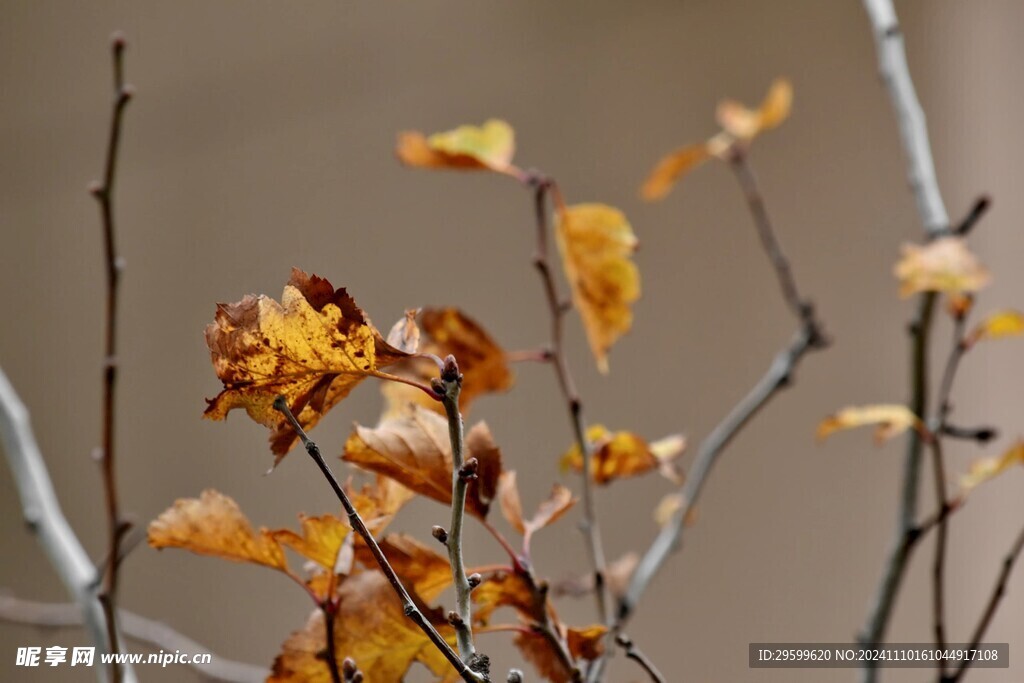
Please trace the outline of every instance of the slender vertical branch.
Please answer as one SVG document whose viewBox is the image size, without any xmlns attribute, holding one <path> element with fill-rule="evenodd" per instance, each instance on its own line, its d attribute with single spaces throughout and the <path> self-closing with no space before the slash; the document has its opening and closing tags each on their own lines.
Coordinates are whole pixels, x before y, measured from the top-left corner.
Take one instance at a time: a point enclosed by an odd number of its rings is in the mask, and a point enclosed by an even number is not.
<svg viewBox="0 0 1024 683">
<path fill-rule="evenodd" d="M 937 182 L 924 113 L 917 98 L 907 63 L 902 32 L 891 0 L 863 0 L 875 40 L 880 74 L 889 92 L 907 162 L 907 173 L 922 225 L 927 234 L 934 237 L 950 230 L 949 219 Z M 908 436 L 904 466 L 902 492 L 894 542 L 888 556 L 880 583 L 860 639 L 865 646 L 877 646 L 883 639 L 914 543 L 910 540 L 914 535 L 923 440 L 913 429 Z M 923 293 L 919 298 L 915 322 L 912 326 L 911 377 L 910 409 L 919 417 L 925 414 L 928 383 L 927 362 L 929 346 L 929 333 L 936 297 L 934 293 Z M 877 679 L 877 662 L 866 661 L 862 673 L 862 683 L 874 683 Z"/>
<path fill-rule="evenodd" d="M 534 188 L 537 239 L 533 263 L 541 278 L 551 317 L 551 342 L 549 358 L 554 368 L 563 397 L 566 402 L 574 437 L 582 455 L 583 465 L 582 487 L 583 517 L 581 527 L 586 539 L 595 580 L 595 593 L 599 615 L 603 623 L 610 623 L 608 590 L 605 577 L 606 563 L 601 534 L 597 518 L 591 474 L 592 447 L 587 438 L 582 404 L 569 369 L 563 344 L 563 319 L 570 307 L 559 298 L 548 254 L 549 232 L 548 226 L 547 197 L 550 192 L 558 192 L 553 180 L 540 174 L 531 174 L 529 182 Z"/>
<path fill-rule="evenodd" d="M 364 540 L 385 576 L 403 604 L 404 613 L 423 631 L 435 646 L 453 666 L 466 683 L 486 683 L 486 678 L 469 668 L 433 626 L 412 599 L 368 528 L 323 457 L 316 443 L 309 439 L 305 432 L 292 413 L 284 398 L 279 396 L 274 403 L 274 408 L 283 414 L 300 438 L 308 453 L 320 469 L 338 498 L 346 512 L 351 526 Z"/>
<path fill-rule="evenodd" d="M 450 355 L 445 360 L 436 391 L 441 394 L 448 421 L 453 460 L 452 483 L 452 518 L 446 541 L 456 597 L 456 618 L 450 620 L 455 629 L 459 651 L 463 661 L 469 661 L 475 654 L 472 632 L 470 585 L 465 568 L 462 549 L 462 534 L 468 483 L 475 475 L 475 460 L 466 461 L 464 454 L 464 428 L 459 406 L 459 399 L 463 378 L 454 357 Z"/>
<path fill-rule="evenodd" d="M 907 62 L 903 37 L 892 0 L 862 0 L 872 26 L 876 45 L 879 73 L 889 92 L 907 162 L 908 181 L 917 204 L 918 212 L 927 234 L 936 235 L 949 229 L 949 219 L 938 185 L 929 140 L 925 115 L 918 100 Z"/>
<path fill-rule="evenodd" d="M 816 317 L 812 303 L 801 297 L 788 261 L 777 238 L 754 173 L 742 148 L 734 147 L 728 160 L 743 193 L 763 246 L 776 274 L 786 303 L 800 323 L 800 327 L 787 347 L 778 353 L 768 370 L 752 389 L 711 432 L 699 446 L 697 456 L 680 491 L 682 504 L 657 536 L 635 569 L 626 592 L 619 602 L 614 631 L 621 629 L 633 613 L 642 594 L 673 551 L 680 547 L 687 517 L 695 504 L 714 465 L 728 444 L 742 429 L 780 390 L 789 385 L 796 367 L 807 352 L 827 347 L 829 341 Z"/>
<path fill-rule="evenodd" d="M 616 643 L 624 649 L 626 657 L 636 662 L 647 674 L 653 683 L 665 683 L 665 678 L 653 663 L 643 652 L 638 649 L 630 638 L 625 633 L 621 633 L 616 636 Z"/>
<path fill-rule="evenodd" d="M 103 585 L 99 597 L 106 613 L 111 651 L 115 654 L 118 650 L 116 623 L 116 594 L 118 582 L 118 570 L 121 558 L 119 547 L 122 537 L 130 527 L 120 516 L 115 465 L 115 393 L 118 363 L 116 355 L 119 287 L 123 263 L 116 249 L 115 230 L 114 197 L 119 145 L 124 111 L 133 94 L 132 88 L 124 83 L 123 55 L 126 45 L 124 37 L 117 32 L 112 41 L 114 99 L 102 181 L 91 184 L 90 191 L 99 204 L 103 231 L 106 272 L 105 351 L 102 411 L 102 445 L 99 453 L 102 472 L 108 530 L 108 546 L 103 575 Z M 120 666 L 112 664 L 113 682 L 120 681 Z"/>
<path fill-rule="evenodd" d="M 82 620 L 91 639 L 100 654 L 110 653 L 107 632 L 107 617 L 95 595 L 96 569 L 64 515 L 30 423 L 29 413 L 5 375 L 0 368 L 0 441 L 21 500 L 22 512 L 27 527 L 36 537 L 61 581 L 81 612 Z M 123 672 L 123 683 L 135 683 L 135 675 L 130 665 L 125 665 Z M 96 672 L 101 683 L 109 680 L 108 669 L 97 665 Z"/>
<path fill-rule="evenodd" d="M 333 596 L 329 596 L 319 605 L 325 621 L 326 655 L 326 661 L 331 678 L 332 683 L 343 683 L 341 672 L 338 667 L 337 656 L 335 642 L 335 621 L 338 605 L 336 598 Z"/>
<path fill-rule="evenodd" d="M 986 606 L 972 635 L 971 642 L 967 649 L 973 650 L 978 648 L 1006 591 L 1006 587 L 1014 565 L 1024 549 L 1024 528 L 1022 528 L 1004 559 L 994 587 Z M 955 683 L 962 678 L 971 664 L 971 660 L 964 660 L 951 679 L 951 683 Z"/>
</svg>

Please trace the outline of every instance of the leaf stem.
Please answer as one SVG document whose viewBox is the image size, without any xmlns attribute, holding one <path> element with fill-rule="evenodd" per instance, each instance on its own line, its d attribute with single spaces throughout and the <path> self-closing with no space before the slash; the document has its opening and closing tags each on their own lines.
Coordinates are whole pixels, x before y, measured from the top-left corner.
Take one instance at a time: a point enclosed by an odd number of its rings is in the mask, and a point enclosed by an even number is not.
<svg viewBox="0 0 1024 683">
<path fill-rule="evenodd" d="M 118 546 L 131 524 L 121 517 L 119 509 L 115 462 L 115 393 L 118 364 L 116 354 L 119 286 L 124 264 L 117 252 L 115 238 L 115 218 L 113 205 L 119 145 L 124 111 L 133 94 L 132 88 L 124 83 L 123 70 L 123 58 L 126 42 L 121 33 L 115 33 L 111 41 L 114 82 L 114 98 L 102 180 L 91 185 L 90 192 L 99 204 L 103 231 L 106 272 L 105 341 L 102 407 L 102 445 L 99 451 L 103 483 L 108 532 L 108 543 L 102 589 L 97 596 L 104 610 L 111 653 L 116 654 L 119 650 L 116 622 L 116 596 L 121 555 Z M 112 682 L 119 683 L 122 677 L 121 666 L 111 663 Z"/>
<path fill-rule="evenodd" d="M 322 472 L 338 498 L 346 512 L 351 526 L 365 541 L 383 573 L 402 602 L 405 614 L 423 631 L 435 646 L 448 660 L 466 683 L 486 683 L 486 679 L 468 667 L 440 634 L 436 630 L 412 599 L 368 528 L 323 457 L 316 443 L 310 440 L 296 419 L 283 397 L 279 396 L 274 403 L 274 408 L 283 414 L 298 435 L 310 456 Z"/>
<path fill-rule="evenodd" d="M 459 398 L 463 379 L 454 356 L 449 355 L 445 360 L 439 384 L 441 399 L 447 415 L 453 462 L 452 469 L 452 484 L 451 525 L 448 531 L 447 546 L 456 596 L 456 619 L 450 621 L 455 629 L 459 651 L 463 661 L 468 661 L 476 654 L 472 636 L 471 589 L 465 568 L 462 547 L 462 536 L 468 483 L 475 475 L 467 465 L 464 452 L 464 426 L 459 407 Z"/>
</svg>

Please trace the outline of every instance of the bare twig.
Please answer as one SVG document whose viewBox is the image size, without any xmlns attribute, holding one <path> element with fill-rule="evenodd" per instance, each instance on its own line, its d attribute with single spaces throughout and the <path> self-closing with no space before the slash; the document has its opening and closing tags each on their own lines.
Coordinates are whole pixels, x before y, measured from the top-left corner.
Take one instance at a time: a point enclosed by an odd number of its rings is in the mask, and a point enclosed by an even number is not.
<svg viewBox="0 0 1024 683">
<path fill-rule="evenodd" d="M 99 204 L 104 237 L 106 272 L 105 349 L 102 413 L 102 445 L 98 453 L 101 463 L 108 529 L 108 547 L 102 588 L 99 597 L 107 616 L 108 636 L 112 653 L 118 651 L 116 624 L 116 598 L 118 571 L 121 555 L 118 548 L 122 538 L 131 525 L 121 517 L 119 509 L 115 463 L 115 392 L 118 363 L 116 358 L 119 286 L 123 263 L 116 249 L 115 234 L 114 195 L 119 144 L 124 110 L 133 95 L 133 89 L 123 81 L 123 56 L 126 45 L 123 35 L 116 32 L 112 39 L 114 98 L 102 181 L 93 182 L 89 190 Z M 120 680 L 120 665 L 111 664 L 114 683 Z"/>
<path fill-rule="evenodd" d="M 902 32 L 891 0 L 863 0 L 872 28 L 876 44 L 879 74 L 887 87 L 897 120 L 908 166 L 908 179 L 925 230 L 933 236 L 949 230 L 949 219 L 937 182 L 924 113 L 919 103 L 907 63 Z"/>
<path fill-rule="evenodd" d="M 402 602 L 405 614 L 421 629 L 467 683 L 486 683 L 486 678 L 469 668 L 433 626 L 412 599 L 376 541 L 323 457 L 316 443 L 310 440 L 292 413 L 284 398 L 279 396 L 274 403 L 274 408 L 284 415 L 298 435 L 307 451 L 328 481 L 346 512 L 351 526 L 365 541 L 383 573 Z"/>
<path fill-rule="evenodd" d="M 575 440 L 582 455 L 582 487 L 583 516 L 581 527 L 586 539 L 595 579 L 595 592 L 599 616 L 603 623 L 610 623 L 609 605 L 610 601 L 605 579 L 606 561 L 595 505 L 591 477 L 592 447 L 587 438 L 582 403 L 571 375 L 563 345 L 563 318 L 570 308 L 559 297 L 548 254 L 549 237 L 547 203 L 549 193 L 553 195 L 557 204 L 561 204 L 561 197 L 553 180 L 539 173 L 530 173 L 527 181 L 534 189 L 537 240 L 533 262 L 542 280 L 551 319 L 551 333 L 550 360 L 554 368 L 568 411 Z"/>
<path fill-rule="evenodd" d="M 1024 548 L 1024 528 L 1022 528 L 1003 560 L 1001 569 L 990 597 L 974 631 L 968 649 L 972 650 L 977 649 L 1006 591 L 1007 583 L 1016 562 Z M 967 659 L 963 661 L 958 669 L 950 679 L 950 683 L 955 683 L 962 678 L 971 664 L 971 660 Z"/>
<path fill-rule="evenodd" d="M 75 603 L 48 603 L 25 600 L 6 595 L 0 595 L 0 620 L 12 623 L 43 628 L 70 628 L 83 626 L 82 612 Z M 117 620 L 125 638 L 168 652 L 209 653 L 207 647 L 181 634 L 166 624 L 133 613 L 119 608 Z M 228 660 L 212 654 L 211 663 L 199 664 L 190 664 L 204 680 L 228 683 L 262 683 L 267 676 L 267 669 L 255 665 Z"/>
<path fill-rule="evenodd" d="M 332 683 L 343 683 L 341 672 L 338 667 L 337 655 L 335 641 L 335 622 L 338 606 L 338 602 L 335 596 L 330 596 L 319 603 L 319 607 L 324 616 L 325 628 L 326 657 L 328 669 Z"/>
<path fill-rule="evenodd" d="M 924 114 L 919 104 L 908 68 L 901 29 L 891 0 L 863 0 L 875 38 L 880 74 L 888 89 L 899 127 L 908 167 L 908 178 L 922 224 L 927 234 L 933 237 L 947 232 L 950 228 L 948 215 L 937 183 Z M 911 429 L 907 441 L 900 508 L 895 539 L 865 626 L 860 637 L 861 643 L 867 646 L 876 646 L 882 641 L 914 542 L 918 487 L 923 443 L 919 434 Z M 911 377 L 911 411 L 920 416 L 925 414 L 928 383 L 927 363 L 929 334 L 936 298 L 935 293 L 923 293 L 919 298 L 915 322 L 912 326 Z M 862 683 L 873 683 L 877 678 L 877 662 L 866 661 L 862 673 Z"/>
<path fill-rule="evenodd" d="M 634 661 L 646 672 L 653 683 L 665 683 L 664 677 L 653 663 L 643 652 L 638 649 L 630 638 L 625 633 L 619 633 L 616 637 L 616 643 L 624 649 L 626 657 Z"/>
<path fill-rule="evenodd" d="M 30 424 L 28 412 L 4 373 L 0 369 L 0 438 L 21 500 L 24 519 L 29 529 L 35 534 L 54 569 L 82 615 L 82 621 L 99 653 L 109 653 L 106 616 L 95 594 L 97 580 L 95 567 L 64 516 Z M 125 683 L 136 681 L 134 673 L 127 664 L 123 670 Z M 103 682 L 109 680 L 107 668 L 96 667 L 99 678 Z"/>
<path fill-rule="evenodd" d="M 763 408 L 779 391 L 790 383 L 796 367 L 807 352 L 826 347 L 829 343 L 809 301 L 801 297 L 787 259 L 782 250 L 767 211 L 754 174 L 750 167 L 744 150 L 737 147 L 732 150 L 730 163 L 747 203 L 762 243 L 779 281 L 785 301 L 799 321 L 800 327 L 788 346 L 779 352 L 766 373 L 751 390 L 714 429 L 699 446 L 697 456 L 680 491 L 682 504 L 656 538 L 634 571 L 625 595 L 620 598 L 614 630 L 621 629 L 632 614 L 643 592 L 672 552 L 680 547 L 687 517 L 695 504 L 715 463 L 725 448 L 755 414 Z"/>
<path fill-rule="evenodd" d="M 472 631 L 470 586 L 465 568 L 462 549 L 462 534 L 468 483 L 475 476 L 475 472 L 464 456 L 464 428 L 459 406 L 459 399 L 463 377 L 453 356 L 449 355 L 444 362 L 440 378 L 433 389 L 442 396 L 442 402 L 447 415 L 453 460 L 452 483 L 451 525 L 447 535 L 447 546 L 456 596 L 456 619 L 451 620 L 456 632 L 458 648 L 463 661 L 469 661 L 475 654 Z"/>
</svg>

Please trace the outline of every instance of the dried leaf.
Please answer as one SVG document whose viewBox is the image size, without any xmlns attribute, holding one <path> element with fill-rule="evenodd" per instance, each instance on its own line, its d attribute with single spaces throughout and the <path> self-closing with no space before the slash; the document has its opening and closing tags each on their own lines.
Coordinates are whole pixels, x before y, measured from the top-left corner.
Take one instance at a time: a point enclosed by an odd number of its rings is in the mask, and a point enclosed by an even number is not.
<svg viewBox="0 0 1024 683">
<path fill-rule="evenodd" d="M 181 499 L 148 525 L 148 544 L 157 549 L 176 547 L 186 549 L 196 553 L 242 562 L 250 562 L 287 572 L 288 568 L 284 553 L 272 534 L 265 529 L 255 532 L 249 521 L 230 497 L 211 489 L 202 492 L 199 499 Z"/>
<path fill-rule="evenodd" d="M 1018 336 L 1024 334 L 1024 314 L 1013 310 L 1003 310 L 990 315 L 969 334 L 967 339 L 968 345 L 972 345 L 978 341 L 985 339 L 996 339 L 1011 336 Z"/>
<path fill-rule="evenodd" d="M 418 406 L 412 406 L 404 415 L 385 418 L 377 428 L 369 428 L 356 425 L 345 445 L 344 460 L 391 478 L 419 494 L 449 506 L 452 499 L 452 457 L 447 420 Z M 478 460 L 477 478 L 469 483 L 466 506 L 468 512 L 480 518 L 485 518 L 497 489 L 497 483 L 501 470 L 501 456 L 486 424 L 481 422 L 470 429 L 465 438 L 466 459 L 474 458 Z"/>
<path fill-rule="evenodd" d="M 1016 465 L 1024 465 L 1024 440 L 1018 440 L 1013 446 L 1000 456 L 980 459 L 973 463 L 968 472 L 960 478 L 961 495 L 965 495 L 979 485 L 994 478 Z"/>
<path fill-rule="evenodd" d="M 570 490 L 559 484 L 555 484 L 548 498 L 540 504 L 534 516 L 528 520 L 523 520 L 521 502 L 516 482 L 516 475 L 513 470 L 501 474 L 498 481 L 497 494 L 503 515 L 515 529 L 524 535 L 524 543 L 528 546 L 532 534 L 556 521 L 569 510 L 576 501 Z"/>
<path fill-rule="evenodd" d="M 510 164 L 515 150 L 513 128 L 502 120 L 492 119 L 479 126 L 464 125 L 450 131 L 436 133 L 428 137 L 418 132 L 405 132 L 400 134 L 396 151 L 399 158 L 406 165 L 417 167 L 442 168 L 470 170 L 490 170 L 500 172 L 509 172 L 515 168 Z"/>
<path fill-rule="evenodd" d="M 616 598 L 624 596 L 631 577 L 640 559 L 639 555 L 634 552 L 628 552 L 616 560 L 608 564 L 605 571 L 605 581 L 611 595 Z M 565 596 L 577 598 L 591 595 L 594 591 L 594 575 L 592 571 L 582 575 L 571 576 L 552 585 L 551 593 L 554 598 Z"/>
<path fill-rule="evenodd" d="M 415 494 L 409 489 L 394 480 L 379 474 L 373 484 L 365 484 L 360 490 L 353 490 L 349 487 L 347 492 L 354 506 L 370 531 L 375 535 L 380 534 L 393 519 L 395 515 Z"/>
<path fill-rule="evenodd" d="M 585 628 L 569 628 L 567 632 L 567 641 L 569 649 L 575 659 L 595 660 L 604 654 L 604 637 L 608 629 L 602 625 L 592 625 Z"/>
<path fill-rule="evenodd" d="M 791 84 L 785 79 L 777 79 L 772 84 L 765 98 L 757 110 L 751 110 L 732 100 L 725 100 L 718 105 L 716 117 L 723 130 L 739 140 L 749 141 L 764 131 L 777 127 L 788 117 L 791 109 L 793 93 Z"/>
<path fill-rule="evenodd" d="M 776 127 L 788 117 L 791 109 L 793 94 L 792 86 L 787 79 L 776 79 L 772 84 L 765 98 L 757 110 L 751 110 L 736 101 L 728 100 L 719 103 L 716 112 L 717 121 L 723 130 L 700 144 L 684 146 L 662 158 L 648 176 L 641 190 L 642 197 L 648 201 L 659 200 L 668 194 L 675 182 L 688 172 L 713 157 L 726 161 L 737 143 L 748 144 L 761 133 Z"/>
<path fill-rule="evenodd" d="M 456 308 L 428 309 L 421 313 L 421 325 L 425 337 L 421 352 L 443 358 L 450 354 L 457 358 L 463 381 L 460 396 L 460 408 L 465 415 L 474 400 L 483 394 L 506 391 L 512 386 L 513 376 L 508 364 L 506 354 L 485 329 L 469 316 Z M 381 385 L 389 406 L 388 411 L 391 416 L 403 412 L 409 403 L 414 403 L 444 415 L 443 405 L 416 388 L 403 384 L 389 382 Z M 413 359 L 402 364 L 394 373 L 428 384 L 437 374 L 436 365 L 423 359 Z"/>
<path fill-rule="evenodd" d="M 955 295 L 979 290 L 989 283 L 990 275 L 971 252 L 962 238 L 949 236 L 936 239 L 925 245 L 905 244 L 902 250 L 902 257 L 893 270 L 900 283 L 900 296 L 905 298 L 921 292 L 934 291 Z"/>
<path fill-rule="evenodd" d="M 592 444 L 591 475 L 596 483 L 604 485 L 618 479 L 637 476 L 657 468 L 674 483 L 681 483 L 682 478 L 675 466 L 675 461 L 685 449 L 685 440 L 682 436 L 674 435 L 649 444 L 640 436 L 627 431 L 610 432 L 602 425 L 593 425 L 587 429 L 587 439 Z M 562 468 L 581 472 L 583 468 L 583 457 L 578 445 L 573 445 L 561 458 Z"/>
<path fill-rule="evenodd" d="M 206 328 L 206 339 L 217 376 L 222 380 L 225 389 L 206 407 L 205 416 L 211 419 L 224 419 L 234 408 L 244 408 L 252 419 L 271 428 L 271 448 L 276 464 L 293 445 L 297 437 L 282 415 L 273 408 L 275 398 L 282 394 L 300 423 L 308 430 L 332 407 L 368 376 L 381 376 L 380 369 L 408 356 L 384 341 L 344 289 L 336 289 L 325 279 L 295 269 L 279 303 L 265 296 L 247 296 L 235 304 L 219 304 L 214 322 Z"/>
<path fill-rule="evenodd" d="M 650 173 L 641 189 L 641 197 L 648 201 L 660 200 L 667 195 L 674 185 L 676 181 L 711 158 L 711 154 L 706 143 L 684 146 L 674 151 L 661 159 Z"/>
<path fill-rule="evenodd" d="M 404 534 L 391 534 L 378 540 L 379 546 L 392 567 L 407 587 L 411 587 L 423 600 L 434 601 L 452 581 L 452 575 L 448 558 L 427 547 L 412 537 Z M 379 566 L 368 546 L 359 541 L 356 548 L 355 559 L 362 565 L 372 570 L 377 570 Z"/>
<path fill-rule="evenodd" d="M 300 516 L 302 535 L 297 534 L 291 530 L 283 529 L 271 532 L 273 538 L 280 544 L 286 546 L 329 571 L 333 571 L 342 545 L 350 530 L 349 525 L 333 515 L 325 515 L 314 517 Z"/>
<path fill-rule="evenodd" d="M 877 425 L 874 435 L 875 444 L 880 444 L 910 428 L 923 432 L 924 427 L 920 420 L 905 405 L 889 404 L 881 404 L 846 408 L 828 417 L 819 424 L 816 437 L 821 440 L 838 430 L 868 425 Z"/>
<path fill-rule="evenodd" d="M 421 309 L 407 309 L 402 319 L 395 323 L 389 332 L 386 340 L 389 345 L 405 353 L 414 354 L 418 352 L 420 339 L 420 330 L 416 323 L 416 319 Z"/>
<path fill-rule="evenodd" d="M 562 208 L 558 214 L 557 235 L 565 272 L 571 288 L 573 300 L 580 313 L 591 349 L 601 372 L 608 373 L 607 354 L 616 340 L 630 329 L 632 324 L 631 304 L 640 297 L 640 281 L 638 269 L 630 259 L 638 243 L 630 225 L 621 211 L 603 204 L 592 203 L 574 205 Z"/>
<path fill-rule="evenodd" d="M 338 657 L 348 656 L 355 660 L 368 681 L 401 681 L 413 664 L 420 661 L 436 675 L 450 677 L 451 666 L 420 629 L 405 615 L 400 601 L 381 572 L 364 572 L 344 579 L 339 588 L 339 608 L 335 618 L 334 639 L 335 651 Z M 321 610 L 316 610 L 310 617 L 304 628 L 292 634 L 283 644 L 281 653 L 275 660 L 268 683 L 330 683 L 330 675 L 324 657 L 326 650 L 326 631 Z M 436 629 L 448 640 L 455 638 L 451 628 L 433 614 Z"/>
<path fill-rule="evenodd" d="M 554 683 L 569 683 L 572 679 L 572 672 L 549 641 L 542 634 L 532 632 L 528 633 L 520 632 L 515 636 L 513 643 L 518 648 L 524 659 L 532 665 L 540 676 Z"/>
<path fill-rule="evenodd" d="M 488 577 L 472 591 L 471 596 L 474 604 L 473 617 L 482 624 L 486 624 L 495 610 L 501 607 L 511 607 L 526 620 L 535 619 L 538 607 L 529 586 L 519 574 L 501 571 Z"/>
</svg>

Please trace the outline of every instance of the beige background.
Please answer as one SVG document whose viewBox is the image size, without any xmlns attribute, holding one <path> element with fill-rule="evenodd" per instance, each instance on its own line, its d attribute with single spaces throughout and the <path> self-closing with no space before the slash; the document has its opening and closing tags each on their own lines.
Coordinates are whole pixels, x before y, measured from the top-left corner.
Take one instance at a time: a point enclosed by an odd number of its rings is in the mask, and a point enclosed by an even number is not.
<svg viewBox="0 0 1024 683">
<path fill-rule="evenodd" d="M 501 115 L 517 127 L 520 160 L 559 177 L 570 201 L 602 200 L 624 209 L 640 237 L 644 292 L 633 332 L 614 349 L 609 378 L 596 374 L 575 319 L 569 325 L 573 365 L 590 419 L 655 437 L 681 430 L 698 441 L 757 378 L 792 328 L 731 177 L 722 166 L 703 168 L 662 204 L 642 205 L 635 192 L 648 167 L 668 148 L 712 134 L 714 103 L 725 95 L 756 102 L 773 76 L 789 75 L 797 89 L 793 118 L 756 144 L 753 162 L 802 286 L 814 297 L 837 344 L 805 361 L 796 383 L 737 440 L 714 474 L 687 546 L 650 590 L 629 632 L 673 681 L 851 681 L 852 671 L 750 671 L 745 662 L 748 641 L 849 641 L 861 624 L 891 536 L 902 445 L 872 448 L 867 433 L 843 435 L 820 447 L 811 438 L 817 419 L 843 404 L 901 400 L 906 396 L 905 322 L 912 306 L 897 299 L 890 271 L 900 244 L 920 234 L 888 101 L 879 85 L 866 17 L 857 2 L 215 2 L 6 2 L 0 5 L 0 219 L 1 363 L 28 405 L 65 511 L 94 557 L 104 545 L 100 479 L 89 454 L 99 437 L 102 276 L 99 222 L 85 184 L 99 172 L 109 101 L 108 34 L 117 27 L 129 34 L 128 76 L 139 92 L 128 113 L 118 200 L 119 245 L 128 263 L 123 300 L 119 448 L 124 507 L 145 523 L 178 498 L 212 486 L 235 497 L 258 525 L 289 526 L 297 513 L 335 510 L 330 490 L 303 456 L 292 456 L 269 477 L 265 431 L 238 415 L 225 424 L 201 421 L 202 401 L 218 390 L 200 334 L 216 303 L 256 291 L 277 296 L 293 264 L 322 274 L 353 291 L 361 305 L 383 325 L 409 306 L 456 304 L 477 317 L 510 349 L 532 347 L 548 335 L 541 290 L 529 261 L 534 230 L 528 193 L 499 177 L 406 171 L 390 154 L 396 130 L 434 130 Z M 940 182 L 951 214 L 959 217 L 980 192 L 992 193 L 996 205 L 973 242 L 997 278 L 979 308 L 1024 304 L 1020 113 L 1023 108 L 1024 4 L 988 2 L 900 2 L 915 80 L 929 117 Z M 300 592 L 269 571 L 140 547 L 124 565 L 122 604 L 165 621 L 225 656 L 265 664 L 309 610 Z M 951 526 L 949 617 L 951 636 L 966 639 L 1024 511 L 1022 474 L 1015 472 L 982 490 Z M 549 368 L 520 367 L 514 392 L 481 401 L 473 417 L 488 420 L 531 505 L 545 493 L 570 434 Z M 1021 432 L 1021 341 L 981 347 L 966 360 L 956 394 L 958 420 L 1002 425 L 995 452 Z M 36 543 L 22 527 L 10 474 L 0 467 L 0 585 L 24 597 L 60 601 L 65 595 Z M 600 491 L 600 511 L 611 556 L 644 546 L 656 531 L 649 512 L 668 485 L 651 477 Z M 1014 669 L 971 674 L 976 682 L 1024 680 L 1024 576 L 1019 570 L 989 638 L 1013 644 Z M 13 681 L 90 680 L 85 676 L 13 669 L 16 645 L 78 644 L 81 636 L 0 625 L 0 679 Z M 890 632 L 894 640 L 929 638 L 928 543 L 914 565 Z M 537 538 L 536 558 L 542 572 L 555 578 L 584 565 L 581 539 L 570 522 Z M 351 419 L 373 423 L 380 400 L 366 385 L 315 431 L 326 452 L 339 453 Z M 423 503 L 401 525 L 422 535 L 445 516 L 441 507 Z M 472 562 L 496 561 L 500 551 L 475 527 L 468 534 Z M 501 672 L 516 660 L 501 635 L 480 637 Z M 139 671 L 145 681 L 195 681 L 181 668 Z M 982 449 L 951 447 L 949 469 L 961 472 Z M 561 607 L 575 624 L 593 619 L 589 601 Z M 611 681 L 642 680 L 639 671 L 619 657 Z M 923 671 L 885 679 L 931 680 Z"/>
</svg>

